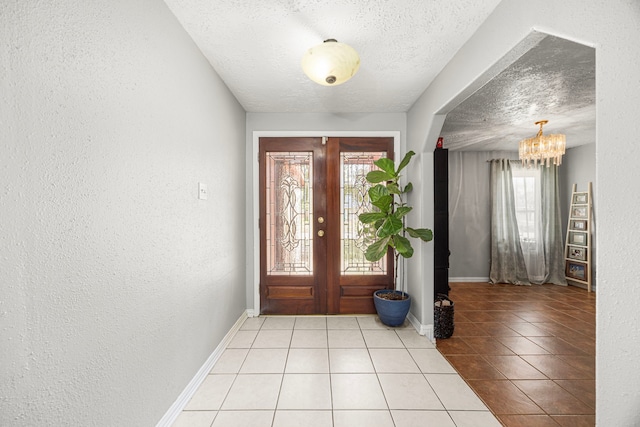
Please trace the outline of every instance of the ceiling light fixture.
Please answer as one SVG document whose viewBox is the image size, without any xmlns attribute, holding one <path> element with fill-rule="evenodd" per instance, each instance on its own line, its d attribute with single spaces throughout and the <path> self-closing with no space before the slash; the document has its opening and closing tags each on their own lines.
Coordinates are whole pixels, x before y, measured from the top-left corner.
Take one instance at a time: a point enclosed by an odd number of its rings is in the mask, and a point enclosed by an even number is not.
<svg viewBox="0 0 640 427">
<path fill-rule="evenodd" d="M 360 59 L 358 54 L 353 48 L 346 44 L 337 42 L 335 39 L 327 39 L 321 44 L 313 47 L 308 50 L 303 57 L 301 62 L 302 68 L 305 73 L 310 79 L 319 84 L 327 86 L 335 86 L 345 82 L 355 75 L 359 68 L 360 64 Z"/>
<path fill-rule="evenodd" d="M 562 157 L 565 153 L 566 143 L 566 136 L 562 134 L 557 134 L 543 135 L 543 125 L 547 124 L 549 120 L 541 120 L 534 123 L 540 126 L 540 129 L 535 137 L 523 139 L 519 144 L 519 157 L 525 164 L 528 168 L 532 162 L 535 168 L 539 163 L 543 165 L 546 161 L 546 166 L 550 167 L 553 158 L 553 164 L 559 166 L 562 162 Z"/>
</svg>

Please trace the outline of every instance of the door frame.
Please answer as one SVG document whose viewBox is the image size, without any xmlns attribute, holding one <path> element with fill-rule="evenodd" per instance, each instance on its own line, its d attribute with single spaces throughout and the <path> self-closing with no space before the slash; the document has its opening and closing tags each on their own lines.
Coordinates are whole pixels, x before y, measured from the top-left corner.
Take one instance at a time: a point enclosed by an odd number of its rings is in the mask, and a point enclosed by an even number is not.
<svg viewBox="0 0 640 427">
<path fill-rule="evenodd" d="M 400 137 L 401 131 L 252 131 L 252 152 L 251 156 L 252 178 L 252 188 L 251 195 L 253 202 L 252 211 L 250 217 L 247 231 L 251 230 L 253 237 L 251 248 L 247 252 L 251 251 L 252 255 L 253 269 L 253 273 L 251 278 L 247 277 L 247 280 L 251 279 L 252 283 L 247 283 L 247 287 L 252 287 L 253 301 L 253 310 L 249 310 L 248 316 L 258 316 L 260 313 L 260 231 L 258 226 L 259 222 L 259 165 L 258 161 L 259 151 L 259 141 L 260 137 L 393 137 L 394 141 L 394 154 L 395 158 L 399 158 L 399 152 L 401 144 Z"/>
</svg>

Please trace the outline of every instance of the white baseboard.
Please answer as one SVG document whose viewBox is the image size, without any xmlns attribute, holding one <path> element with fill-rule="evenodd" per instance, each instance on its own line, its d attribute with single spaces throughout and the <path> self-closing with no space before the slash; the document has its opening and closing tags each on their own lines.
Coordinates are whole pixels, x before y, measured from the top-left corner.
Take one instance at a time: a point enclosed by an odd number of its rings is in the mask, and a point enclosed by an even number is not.
<svg viewBox="0 0 640 427">
<path fill-rule="evenodd" d="M 170 427 L 175 421 L 209 373 L 222 354 L 225 349 L 242 325 L 248 316 L 248 311 L 245 311 L 235 323 L 216 348 L 176 400 L 155 427 Z"/>
<path fill-rule="evenodd" d="M 433 330 L 433 324 L 421 324 L 417 318 L 413 314 L 409 313 L 408 314 L 407 318 L 419 334 L 424 336 L 428 339 L 433 343 L 435 343 L 434 335 Z"/>
<path fill-rule="evenodd" d="M 460 282 L 484 282 L 486 283 L 490 281 L 489 277 L 449 277 L 448 281 L 453 283 Z"/>
</svg>

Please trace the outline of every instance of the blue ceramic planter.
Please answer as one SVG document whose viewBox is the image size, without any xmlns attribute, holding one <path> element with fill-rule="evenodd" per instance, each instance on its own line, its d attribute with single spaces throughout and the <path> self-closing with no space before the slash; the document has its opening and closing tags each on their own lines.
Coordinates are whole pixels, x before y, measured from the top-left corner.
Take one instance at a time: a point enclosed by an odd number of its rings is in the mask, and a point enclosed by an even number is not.
<svg viewBox="0 0 640 427">
<path fill-rule="evenodd" d="M 387 293 L 393 293 L 393 290 L 383 289 L 374 292 L 374 303 L 378 316 L 383 324 L 394 327 L 402 325 L 409 311 L 411 303 L 411 299 L 409 295 L 403 292 L 399 292 L 408 297 L 403 300 L 389 300 L 381 298 L 377 295 Z"/>
</svg>

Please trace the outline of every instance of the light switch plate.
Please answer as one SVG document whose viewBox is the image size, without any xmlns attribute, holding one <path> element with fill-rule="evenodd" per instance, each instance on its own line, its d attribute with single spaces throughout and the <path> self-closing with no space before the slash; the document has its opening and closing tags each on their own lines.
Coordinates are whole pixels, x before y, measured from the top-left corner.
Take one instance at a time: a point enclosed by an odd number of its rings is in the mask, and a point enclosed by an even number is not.
<svg viewBox="0 0 640 427">
<path fill-rule="evenodd" d="M 207 200 L 208 196 L 207 187 L 207 185 L 203 183 L 199 183 L 198 186 L 198 198 L 201 200 Z"/>
</svg>

